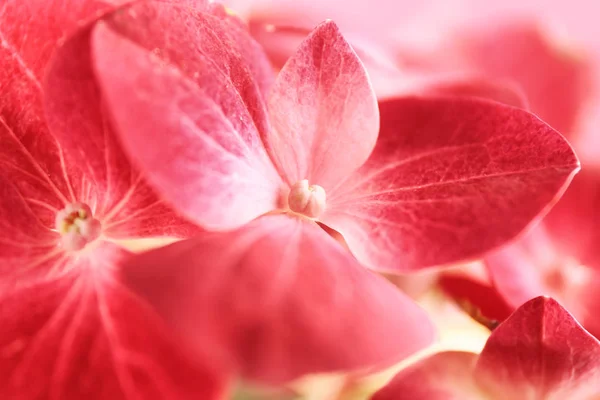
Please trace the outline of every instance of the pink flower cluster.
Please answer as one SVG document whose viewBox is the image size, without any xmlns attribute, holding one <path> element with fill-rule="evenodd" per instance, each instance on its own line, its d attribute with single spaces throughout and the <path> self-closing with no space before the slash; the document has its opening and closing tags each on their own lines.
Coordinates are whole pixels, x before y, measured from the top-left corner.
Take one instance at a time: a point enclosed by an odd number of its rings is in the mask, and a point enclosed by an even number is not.
<svg viewBox="0 0 600 400">
<path fill-rule="evenodd" d="M 442 351 L 404 369 L 372 399 L 590 399 L 600 396 L 600 342 L 591 334 L 600 335 L 600 260 L 597 256 L 599 172 L 592 148 L 595 139 L 582 127 L 584 103 L 591 97 L 593 68 L 586 60 L 566 56 L 551 46 L 539 29 L 525 23 L 453 35 L 436 46 L 392 38 L 383 0 L 365 9 L 361 2 L 311 1 L 312 12 L 292 1 L 248 0 L 223 4 L 201 0 L 1 0 L 0 17 L 0 399 L 23 400 L 208 400 L 229 398 L 238 379 L 278 388 L 308 374 L 336 372 L 364 374 L 385 369 L 434 344 L 437 333 L 430 315 L 384 276 L 436 268 L 436 283 L 451 296 L 477 309 L 484 319 L 499 321 L 481 354 Z M 481 259 L 485 276 L 446 274 L 444 266 Z M 149 238 L 159 244 L 144 252 L 133 252 L 129 245 Z M 419 20 L 417 8 L 403 1 L 394 7 Z"/>
</svg>

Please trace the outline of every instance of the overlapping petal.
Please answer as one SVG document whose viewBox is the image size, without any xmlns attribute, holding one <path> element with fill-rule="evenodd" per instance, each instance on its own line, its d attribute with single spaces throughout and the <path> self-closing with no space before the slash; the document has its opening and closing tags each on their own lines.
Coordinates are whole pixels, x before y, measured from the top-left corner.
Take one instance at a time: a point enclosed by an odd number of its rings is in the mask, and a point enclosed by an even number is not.
<svg viewBox="0 0 600 400">
<path fill-rule="evenodd" d="M 115 400 L 152 399 L 219 399 L 225 386 L 223 378 L 203 365 L 191 363 L 181 351 L 161 321 L 148 306 L 133 294 L 118 281 L 118 270 L 127 253 L 115 246 L 106 244 L 80 256 L 72 271 L 58 279 L 48 280 L 0 297 L 0 319 L 2 326 L 0 333 L 0 397 L 19 400 L 50 399 L 76 400 L 81 399 Z"/>
<path fill-rule="evenodd" d="M 247 378 L 269 383 L 280 383 L 307 373 L 359 369 L 388 364 L 398 360 L 430 344 L 433 338 L 433 328 L 425 313 L 387 281 L 363 268 L 340 245 L 313 222 L 284 215 L 273 215 L 259 218 L 239 230 L 229 233 L 210 233 L 138 256 L 125 271 L 128 284 L 137 292 L 147 298 L 181 335 L 183 342 L 200 356 L 215 360 L 225 360 Z"/>
<path fill-rule="evenodd" d="M 364 68 L 356 55 L 332 21 L 326 21 L 317 27 L 305 40 L 279 73 L 269 100 L 269 108 L 272 126 L 266 141 L 267 148 L 281 174 L 291 185 L 303 179 L 321 186 L 327 190 L 364 163 L 375 145 L 379 127 L 379 118 L 376 100 Z"/>
<path fill-rule="evenodd" d="M 376 148 L 368 161 L 359 171 L 328 194 L 328 210 L 321 220 L 342 234 L 356 257 L 367 266 L 388 270 L 412 270 L 478 256 L 517 235 L 538 215 L 545 212 L 563 190 L 579 167 L 577 159 L 569 145 L 557 132 L 528 112 L 496 103 L 466 98 L 413 98 L 407 97 L 380 102 L 381 129 Z"/>
<path fill-rule="evenodd" d="M 38 0 L 28 1 L 25 7 L 21 1 L 6 0 L 0 7 L 0 91 L 2 95 L 0 101 L 0 173 L 16 185 L 29 206 L 46 223 L 54 222 L 53 208 L 60 208 L 75 198 L 76 193 L 83 185 L 83 178 L 74 162 L 62 149 L 46 127 L 42 102 L 42 81 L 46 66 L 58 41 L 71 30 L 102 13 L 114 8 L 120 1 L 86 1 Z"/>
<path fill-rule="evenodd" d="M 121 11 L 93 28 L 93 32 L 84 32 L 72 39 L 83 52 L 71 55 L 80 57 L 82 63 L 89 63 L 90 57 L 104 100 L 109 104 L 117 132 L 128 154 L 143 167 L 150 181 L 179 210 L 202 226 L 221 229 L 234 227 L 276 207 L 280 180 L 270 163 L 259 136 L 269 128 L 260 89 L 237 48 L 245 43 L 239 41 L 241 30 L 226 19 L 187 8 L 156 2 L 146 2 Z M 254 57 L 260 57 L 259 49 L 255 48 Z"/>
<path fill-rule="evenodd" d="M 600 395 L 600 388 L 597 384 L 600 373 L 600 342 L 586 332 L 564 308 L 551 298 L 539 297 L 526 303 L 492 333 L 479 357 L 474 354 L 450 352 L 440 353 L 421 361 L 398 374 L 391 383 L 374 396 L 374 400 L 395 400 L 419 398 L 424 400 L 463 399 L 497 400 L 506 399 L 591 399 Z"/>
</svg>

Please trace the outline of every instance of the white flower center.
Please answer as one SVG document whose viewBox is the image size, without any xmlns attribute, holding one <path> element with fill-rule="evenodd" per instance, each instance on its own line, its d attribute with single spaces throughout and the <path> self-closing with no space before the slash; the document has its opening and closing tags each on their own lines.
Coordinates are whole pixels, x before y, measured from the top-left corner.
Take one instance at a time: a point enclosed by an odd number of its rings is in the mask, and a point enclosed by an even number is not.
<svg viewBox="0 0 600 400">
<path fill-rule="evenodd" d="M 293 185 L 288 196 L 288 202 L 290 210 L 310 218 L 317 218 L 325 211 L 326 203 L 326 195 L 325 191 L 321 186 L 315 185 L 309 185 L 308 180 L 301 180 Z"/>
<path fill-rule="evenodd" d="M 99 237 L 101 232 L 101 225 L 99 220 L 95 219 L 89 206 L 82 203 L 73 203 L 68 205 L 57 214 L 55 222 L 56 229 L 62 236 L 62 241 L 63 247 L 67 250 L 75 251 L 83 248 L 89 243 L 93 241 Z"/>
</svg>

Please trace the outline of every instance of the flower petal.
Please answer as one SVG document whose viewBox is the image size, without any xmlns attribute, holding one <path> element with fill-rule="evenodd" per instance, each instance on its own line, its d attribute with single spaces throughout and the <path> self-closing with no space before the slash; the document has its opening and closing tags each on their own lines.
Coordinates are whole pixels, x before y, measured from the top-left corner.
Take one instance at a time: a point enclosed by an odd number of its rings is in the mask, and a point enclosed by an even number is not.
<svg viewBox="0 0 600 400">
<path fill-rule="evenodd" d="M 582 263 L 600 271 L 600 255 L 598 251 L 600 244 L 600 231 L 598 227 L 600 220 L 600 168 L 584 164 L 582 172 L 578 174 L 561 200 L 544 221 L 555 245 L 560 252 L 570 255 Z"/>
<path fill-rule="evenodd" d="M 420 361 L 408 367 L 395 376 L 391 382 L 373 396 L 370 400 L 483 400 L 487 398 L 480 392 L 473 379 L 473 368 L 477 358 L 477 354 L 465 352 L 442 352 Z"/>
<path fill-rule="evenodd" d="M 554 45 L 534 23 L 525 23 L 521 22 L 498 27 L 482 34 L 482 29 L 477 29 L 470 37 L 464 38 L 462 46 L 474 67 L 491 78 L 513 80 L 522 86 L 530 102 L 532 111 L 550 125 L 566 136 L 571 137 L 576 133 L 579 114 L 582 110 L 582 106 L 591 94 L 592 78 L 590 72 L 589 60 Z"/>
<path fill-rule="evenodd" d="M 163 323 L 146 304 L 129 292 L 116 278 L 115 271 L 122 262 L 127 253 L 113 245 L 105 244 L 80 258 L 70 273 L 58 279 L 47 281 L 0 298 L 0 354 L 2 358 L 0 365 L 0 397 L 8 399 L 88 399 L 92 400 L 169 399 L 218 399 L 223 389 L 224 380 L 203 367 L 190 362 L 167 333 Z"/>
<path fill-rule="evenodd" d="M 269 109 L 273 128 L 270 132 L 265 143 L 282 176 L 292 185 L 300 180 L 308 179 L 310 183 L 319 185 L 328 190 L 364 163 L 374 147 L 379 127 L 377 104 L 364 67 L 350 46 L 345 40 L 333 22 L 327 21 L 317 27 L 302 43 L 297 51 L 288 61 L 281 71 L 274 85 L 269 102 Z"/>
<path fill-rule="evenodd" d="M 569 145 L 558 133 L 528 112 L 489 101 L 454 98 L 400 98 L 382 102 L 380 106 L 382 128 L 377 146 L 369 160 L 356 174 L 328 194 L 328 208 L 321 221 L 340 232 L 359 261 L 372 268 L 404 271 L 453 262 L 478 256 L 511 239 L 519 233 L 534 219 L 545 212 L 561 193 L 579 168 L 578 161 Z"/>
<path fill-rule="evenodd" d="M 552 298 L 538 297 L 521 306 L 516 312 L 493 332 L 479 358 L 475 371 L 476 380 L 491 393 L 502 393 L 502 398 L 530 398 L 581 399 L 600 394 L 598 383 L 600 379 L 600 343 L 581 327 L 577 321 Z"/>
<path fill-rule="evenodd" d="M 59 235 L 48 228 L 43 221 L 32 209 L 18 187 L 0 177 L 0 293 L 44 277 L 49 277 L 62 272 L 67 263 L 62 249 L 58 248 Z"/>
<path fill-rule="evenodd" d="M 514 308 L 533 298 L 543 295 L 551 296 L 560 301 L 592 334 L 600 334 L 600 324 L 597 320 L 597 311 L 600 307 L 600 297 L 597 293 L 600 286 L 600 272 L 584 265 L 580 265 L 569 256 L 561 254 L 546 229 L 545 223 L 540 225 L 516 242 L 487 255 L 485 261 L 495 287 L 504 299 Z"/>
<path fill-rule="evenodd" d="M 425 312 L 384 279 L 363 268 L 333 239 L 314 223 L 285 215 L 264 216 L 231 233 L 210 233 L 138 256 L 125 271 L 130 286 L 150 301 L 181 335 L 183 341 L 201 357 L 217 360 L 227 359 L 247 378 L 268 383 L 281 383 L 308 373 L 361 369 L 395 362 L 430 344 L 433 339 L 433 328 Z M 215 344 L 206 346 L 209 337 Z"/>
<path fill-rule="evenodd" d="M 183 214 L 204 227 L 222 229 L 235 227 L 275 208 L 278 197 L 280 181 L 264 150 L 259 133 L 268 129 L 268 122 L 259 88 L 237 49 L 242 32 L 229 33 L 229 29 L 238 29 L 225 19 L 197 12 L 192 9 L 155 2 L 143 2 L 112 16 L 94 28 L 92 36 L 92 60 L 101 91 L 115 123 L 116 130 L 127 152 L 143 169 L 150 183 Z M 86 42 L 85 32 L 75 40 Z M 90 57 L 88 53 L 78 57 Z"/>
<path fill-rule="evenodd" d="M 82 176 L 73 160 L 65 153 L 47 128 L 43 112 L 41 82 L 50 57 L 58 42 L 66 33 L 94 17 L 113 8 L 120 1 L 32 0 L 25 5 L 19 0 L 4 0 L 0 9 L 0 91 L 2 97 L 0 107 L 0 174 L 16 185 L 29 205 L 47 225 L 52 224 L 55 216 L 51 209 L 63 207 L 66 203 L 74 201 L 74 191 L 80 187 Z"/>
</svg>

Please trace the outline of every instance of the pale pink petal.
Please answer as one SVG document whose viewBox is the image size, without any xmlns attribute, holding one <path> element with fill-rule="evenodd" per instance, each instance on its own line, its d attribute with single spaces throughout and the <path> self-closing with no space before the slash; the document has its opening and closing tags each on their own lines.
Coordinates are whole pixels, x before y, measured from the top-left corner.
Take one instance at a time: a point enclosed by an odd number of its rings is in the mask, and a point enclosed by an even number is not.
<svg viewBox="0 0 600 400">
<path fill-rule="evenodd" d="M 235 227 L 275 208 L 279 193 L 280 181 L 270 162 L 261 142 L 260 134 L 269 128 L 259 88 L 236 47 L 242 32 L 228 33 L 230 29 L 238 29 L 225 19 L 197 12 L 192 9 L 151 2 L 138 4 L 111 17 L 93 28 L 92 58 L 99 85 L 122 143 L 131 158 L 141 165 L 150 183 L 173 205 L 192 220 L 205 227 L 219 229 Z M 84 32 L 75 39 L 88 49 L 89 32 Z M 90 54 L 85 52 L 78 56 L 85 60 Z"/>
<path fill-rule="evenodd" d="M 493 332 L 480 356 L 475 369 L 475 375 L 479 384 L 491 393 L 501 394 L 502 398 L 586 399 L 600 395 L 600 342 L 583 329 L 575 319 L 552 298 L 539 297 L 530 301 L 521 307 Z"/>
<path fill-rule="evenodd" d="M 248 379 L 277 384 L 310 373 L 363 369 L 376 366 L 383 366 L 399 360 L 430 344 L 433 339 L 433 328 L 426 313 L 388 282 L 359 265 L 344 248 L 313 222 L 284 215 L 263 216 L 232 233 L 210 233 L 144 254 L 134 259 L 126 270 L 127 282 L 133 289 L 147 298 L 181 335 L 182 343 L 194 351 L 200 359 L 226 360 Z"/>
<path fill-rule="evenodd" d="M 482 400 L 489 399 L 480 392 L 473 379 L 473 368 L 477 359 L 477 354 L 465 352 L 442 352 L 420 361 L 408 367 L 395 376 L 391 382 L 373 396 L 370 400 Z"/>
<path fill-rule="evenodd" d="M 365 165 L 349 179 L 328 193 L 328 208 L 321 221 L 340 232 L 359 261 L 370 267 L 386 270 L 407 271 L 476 257 L 512 239 L 537 217 L 546 213 L 579 168 L 579 163 L 568 143 L 557 132 L 528 112 L 488 101 L 454 97 L 450 98 L 399 98 L 380 103 L 381 130 L 376 149 Z"/>
<path fill-rule="evenodd" d="M 269 99 L 269 109 L 273 128 L 266 139 L 266 146 L 280 173 L 290 185 L 307 178 L 311 184 L 316 184 L 328 190 L 364 163 L 375 145 L 379 126 L 377 104 L 364 67 L 350 46 L 341 35 L 336 25 L 329 20 L 317 27 L 302 43 L 294 55 L 285 65 L 278 76 Z"/>
<path fill-rule="evenodd" d="M 0 397 L 4 399 L 32 400 L 45 399 L 77 400 L 188 399 L 220 399 L 226 381 L 202 365 L 190 362 L 159 319 L 148 306 L 125 288 L 117 279 L 116 273 L 127 253 L 112 245 L 104 244 L 79 259 L 71 272 L 58 279 L 47 281 L 0 297 L 0 390 Z"/>
<path fill-rule="evenodd" d="M 30 0 L 25 4 L 20 0 L 3 0 L 0 6 L 0 96 L 0 174 L 16 185 L 28 204 L 43 221 L 49 224 L 54 220 L 53 208 L 61 208 L 75 198 L 74 191 L 81 187 L 83 178 L 77 166 L 69 156 L 65 154 L 47 128 L 43 113 L 42 98 L 42 80 L 46 66 L 58 42 L 66 33 L 98 15 L 115 7 L 119 0 L 104 1 L 48 0 Z"/>
</svg>

